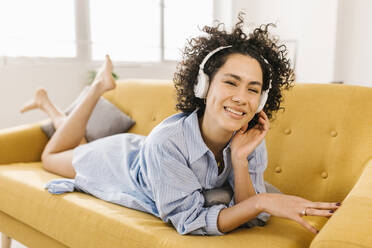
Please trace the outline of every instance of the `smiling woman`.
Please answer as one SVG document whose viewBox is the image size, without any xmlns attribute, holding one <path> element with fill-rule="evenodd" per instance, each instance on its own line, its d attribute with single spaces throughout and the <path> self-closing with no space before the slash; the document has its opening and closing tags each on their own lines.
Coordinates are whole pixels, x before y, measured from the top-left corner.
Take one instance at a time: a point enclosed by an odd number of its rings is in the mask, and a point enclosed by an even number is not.
<svg viewBox="0 0 372 248">
<path fill-rule="evenodd" d="M 230 125 L 230 128 L 234 130 L 238 130 L 252 119 L 256 112 L 260 101 L 262 82 L 262 73 L 260 65 L 256 60 L 248 56 L 240 54 L 231 54 L 228 58 L 225 63 L 218 71 L 213 78 L 208 92 L 206 104 L 212 104 L 214 108 L 206 108 L 206 111 L 214 111 L 211 113 L 205 113 L 205 116 L 213 116 L 213 122 L 218 123 L 221 125 Z M 227 117 L 240 121 L 233 122 L 225 117 Z M 220 116 L 219 118 L 218 112 L 228 113 Z"/>
<path fill-rule="evenodd" d="M 274 86 L 270 91 L 264 110 L 271 120 L 273 113 L 279 110 L 282 99 L 282 90 L 287 90 L 293 87 L 294 75 L 290 61 L 286 56 L 288 52 L 285 46 L 278 43 L 269 33 L 269 28 L 275 26 L 274 24 L 267 24 L 255 29 L 249 36 L 242 31 L 243 23 L 242 12 L 239 15 L 239 21 L 236 25 L 234 30 L 230 33 L 220 30 L 223 25 L 222 23 L 214 27 L 205 26 L 203 31 L 208 34 L 209 38 L 201 37 L 190 39 L 184 50 L 184 60 L 179 63 L 178 70 L 175 74 L 174 79 L 178 95 L 178 101 L 177 108 L 182 111 L 187 112 L 192 112 L 196 107 L 200 107 L 200 115 L 205 111 L 205 102 L 201 99 L 194 96 L 194 85 L 196 77 L 199 71 L 199 65 L 209 52 L 221 46 L 226 46 L 226 48 L 219 51 L 206 62 L 203 69 L 212 82 L 218 70 L 226 61 L 231 54 L 247 55 L 255 63 L 260 66 L 256 69 L 260 71 L 261 75 L 255 75 L 257 80 L 251 78 L 247 78 L 255 84 L 262 84 L 262 91 L 269 89 L 270 83 Z M 241 75 L 228 75 L 231 83 L 242 82 Z M 253 70 L 254 67 L 246 66 L 242 71 Z M 261 90 L 261 86 L 255 90 Z"/>
<path fill-rule="evenodd" d="M 185 48 L 184 55 L 174 79 L 178 95 L 177 107 L 181 112 L 168 117 L 158 124 L 148 136 L 126 133 L 105 137 L 83 145 L 78 145 L 84 135 L 87 122 L 99 98 L 107 91 L 113 90 L 116 86 L 112 73 L 113 66 L 108 56 L 92 85 L 84 98 L 51 138 L 44 150 L 42 156 L 44 168 L 57 174 L 70 176 L 72 180 L 65 181 L 69 188 L 78 189 L 104 200 L 149 213 L 161 218 L 165 222 L 171 222 L 179 234 L 214 235 L 223 235 L 256 218 L 265 224 L 271 214 L 297 221 L 310 231 L 316 233 L 316 229 L 302 219 L 301 215 L 310 213 L 328 217 L 332 215 L 327 209 L 337 209 L 337 205 L 330 203 L 318 204 L 296 196 L 267 193 L 263 176 L 268 161 L 266 147 L 264 139 L 269 129 L 269 120 L 280 107 L 283 89 L 290 89 L 294 78 L 293 72 L 286 57 L 286 48 L 277 45 L 268 33 L 269 24 L 256 29 L 248 36 L 242 31 L 243 19 L 239 15 L 239 21 L 231 33 L 207 26 L 203 29 L 209 36 L 201 36 L 190 41 L 189 46 Z M 225 187 L 229 185 L 234 192 L 230 202 L 218 202 L 212 205 L 207 204 L 204 192 Z M 70 190 L 60 186 L 58 180 L 47 184 L 47 188 L 53 193 L 62 193 Z M 251 128 L 248 127 L 256 115 L 257 121 Z M 325 210 L 313 211 L 320 206 Z"/>
<path fill-rule="evenodd" d="M 286 56 L 288 52 L 285 46 L 281 45 L 269 34 L 269 29 L 273 24 L 262 25 L 248 35 L 243 32 L 243 20 L 241 12 L 238 17 L 239 21 L 230 33 L 225 31 L 222 23 L 214 27 L 204 26 L 203 31 L 208 35 L 190 39 L 184 50 L 184 59 L 178 65 L 174 78 L 178 101 L 177 109 L 185 113 L 197 113 L 201 135 L 205 143 L 212 153 L 218 164 L 222 162 L 227 162 L 226 166 L 232 166 L 233 172 L 230 182 L 234 190 L 234 198 L 227 209 L 221 209 L 217 222 L 218 230 L 223 233 L 228 232 L 243 224 L 248 220 L 260 213 L 259 217 L 266 213 L 295 220 L 313 233 L 317 233 L 316 229 L 300 218 L 307 206 L 311 208 L 316 204 L 300 197 L 267 194 L 265 189 L 259 193 L 265 193 L 258 197 L 254 191 L 258 192 L 259 184 L 253 184 L 248 169 L 253 165 L 248 163 L 247 158 L 251 153 L 261 157 L 266 161 L 256 167 L 263 167 L 267 161 L 267 155 L 264 139 L 269 129 L 269 119 L 273 119 L 273 114 L 280 109 L 280 104 L 283 100 L 281 91 L 293 88 L 294 74 L 290 62 Z M 226 161 L 225 155 L 227 147 L 231 153 L 231 161 Z M 338 208 L 332 203 L 325 203 L 328 209 Z M 322 211 L 317 214 L 323 216 L 329 215 L 329 211 Z M 259 177 L 263 180 L 263 172 Z"/>
</svg>

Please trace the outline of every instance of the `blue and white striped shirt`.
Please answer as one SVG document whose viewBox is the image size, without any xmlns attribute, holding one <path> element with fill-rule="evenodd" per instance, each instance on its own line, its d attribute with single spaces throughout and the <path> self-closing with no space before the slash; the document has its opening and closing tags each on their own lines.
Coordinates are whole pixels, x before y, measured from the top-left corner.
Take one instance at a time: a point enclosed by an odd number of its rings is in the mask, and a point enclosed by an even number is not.
<svg viewBox="0 0 372 248">
<path fill-rule="evenodd" d="M 217 204 L 210 207 L 204 207 L 205 200 L 202 191 L 223 186 L 227 180 L 234 189 L 234 178 L 231 160 L 230 142 L 223 150 L 224 170 L 218 176 L 218 168 L 214 155 L 204 142 L 201 135 L 197 115 L 197 110 L 190 114 L 178 113 L 167 118 L 154 128 L 147 137 L 129 133 L 110 136 L 74 148 L 73 165 L 77 173 L 74 180 L 65 179 L 53 180 L 46 185 L 50 193 L 59 193 L 70 192 L 76 189 L 93 195 L 101 199 L 135 209 L 150 213 L 160 218 L 165 222 L 171 222 L 179 234 L 212 235 L 224 235 L 217 229 L 217 220 L 219 212 L 228 206 L 221 204 Z M 267 164 L 267 154 L 264 140 L 248 157 L 249 165 L 249 171 L 256 193 L 262 193 L 266 192 L 263 174 Z M 270 216 L 263 212 L 258 216 L 265 220 Z M 234 206 L 234 196 L 229 205 Z"/>
</svg>

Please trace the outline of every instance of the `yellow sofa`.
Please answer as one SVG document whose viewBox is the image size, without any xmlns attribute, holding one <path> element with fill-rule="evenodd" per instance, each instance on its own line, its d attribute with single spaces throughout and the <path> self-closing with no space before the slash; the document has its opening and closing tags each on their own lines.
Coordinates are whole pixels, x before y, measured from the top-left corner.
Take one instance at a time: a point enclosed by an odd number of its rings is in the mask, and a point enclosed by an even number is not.
<svg viewBox="0 0 372 248">
<path fill-rule="evenodd" d="M 0 130 L 0 232 L 19 241 L 29 247 L 43 248 L 58 247 L 94 248 L 145 247 L 201 247 L 205 248 L 234 247 L 309 247 L 313 248 L 326 247 L 372 247 L 372 88 L 345 85 L 323 84 L 297 84 L 292 90 L 285 93 L 285 111 L 278 112 L 277 118 L 271 125 L 267 140 L 269 163 L 265 175 L 265 180 L 271 183 L 287 194 L 298 195 L 313 201 L 343 202 L 341 206 L 329 220 L 323 217 L 305 216 L 304 218 L 321 231 L 318 235 L 314 235 L 293 221 L 272 216 L 265 227 L 241 228 L 223 236 L 205 236 L 179 235 L 172 226 L 149 214 L 103 201 L 86 194 L 77 192 L 60 195 L 49 194 L 44 188 L 47 181 L 60 177 L 44 170 L 39 158 L 48 140 L 39 127 L 45 120 L 32 124 Z M 166 117 L 176 112 L 174 88 L 170 81 L 148 80 L 127 80 L 118 82 L 115 90 L 105 93 L 104 97 L 113 103 L 138 122 L 129 132 L 145 135 L 157 124 Z"/>
</svg>

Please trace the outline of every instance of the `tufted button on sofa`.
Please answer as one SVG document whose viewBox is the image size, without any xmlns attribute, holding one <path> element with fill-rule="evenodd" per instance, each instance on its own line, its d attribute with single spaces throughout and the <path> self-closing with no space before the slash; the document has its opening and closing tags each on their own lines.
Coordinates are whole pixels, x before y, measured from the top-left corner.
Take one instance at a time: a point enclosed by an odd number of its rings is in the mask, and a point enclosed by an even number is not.
<svg viewBox="0 0 372 248">
<path fill-rule="evenodd" d="M 322 172 L 321 175 L 322 178 L 324 179 L 328 178 L 328 173 L 326 172 Z"/>
<path fill-rule="evenodd" d="M 99 248 L 106 247 L 149 247 L 186 248 L 209 247 L 218 248 L 227 247 L 340 248 L 372 247 L 372 88 L 346 85 L 326 84 L 297 84 L 292 90 L 285 92 L 283 105 L 286 111 L 279 111 L 271 123 L 266 139 L 269 160 L 265 175 L 265 180 L 280 189 L 283 193 L 300 196 L 312 201 L 343 202 L 341 206 L 330 219 L 324 217 L 304 216 L 303 218 L 320 231 L 318 235 L 314 235 L 295 222 L 287 219 L 271 216 L 266 226 L 258 226 L 251 228 L 239 228 L 223 236 L 206 236 L 180 235 L 170 223 L 164 223 L 158 218 L 149 214 L 103 201 L 86 194 L 78 192 L 62 195 L 51 195 L 44 188 L 46 182 L 59 177 L 44 170 L 40 161 L 41 153 L 47 142 L 47 138 L 40 129 L 40 125 L 47 120 L 0 130 L 0 231 L 8 236 L 15 238 L 28 247 L 42 248 L 47 247 Z M 144 135 L 165 118 L 175 113 L 175 97 L 174 86 L 170 81 L 158 80 L 125 80 L 117 82 L 117 89 L 105 93 L 104 97 L 133 118 L 137 122 L 128 132 Z"/>
<path fill-rule="evenodd" d="M 276 173 L 280 173 L 281 171 L 281 167 L 277 166 L 276 168 L 275 166 L 275 171 Z"/>
<path fill-rule="evenodd" d="M 286 128 L 284 131 L 284 132 L 286 135 L 290 135 L 292 131 L 290 130 L 292 129 Z"/>
<path fill-rule="evenodd" d="M 333 130 L 330 132 L 330 134 L 332 137 L 336 137 L 338 135 L 337 131 Z"/>
</svg>

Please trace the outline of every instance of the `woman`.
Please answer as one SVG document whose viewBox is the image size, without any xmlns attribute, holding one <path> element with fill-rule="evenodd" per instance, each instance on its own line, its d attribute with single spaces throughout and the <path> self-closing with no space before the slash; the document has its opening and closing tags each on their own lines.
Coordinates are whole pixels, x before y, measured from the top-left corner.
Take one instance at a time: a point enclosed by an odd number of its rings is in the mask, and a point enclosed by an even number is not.
<svg viewBox="0 0 372 248">
<path fill-rule="evenodd" d="M 215 235 L 222 235 L 237 228 L 263 212 L 296 221 L 313 233 L 319 232 L 300 217 L 307 215 L 330 217 L 340 204 L 335 203 L 313 202 L 296 196 L 266 193 L 262 187 L 263 169 L 267 161 L 264 138 L 269 129 L 269 120 L 274 112 L 279 109 L 282 98 L 281 91 L 290 88 L 293 81 L 293 72 L 287 59 L 285 47 L 278 47 L 270 37 L 268 31 L 269 24 L 256 29 L 248 36 L 242 31 L 243 19 L 239 15 L 239 21 L 231 33 L 220 31 L 218 27 L 204 27 L 203 31 L 209 36 L 192 39 L 184 51 L 184 60 L 180 63 L 174 79 L 178 97 L 177 109 L 182 111 L 167 118 L 154 128 L 147 137 L 128 133 L 106 137 L 87 144 L 79 145 L 84 137 L 86 124 L 92 111 L 100 96 L 105 92 L 115 88 L 115 81 L 112 77 L 112 63 L 107 55 L 106 61 L 82 102 L 57 129 L 43 151 L 42 160 L 45 169 L 62 176 L 74 179 L 75 187 L 104 200 L 153 214 L 166 222 L 171 222 L 180 234 Z M 204 206 L 205 201 L 203 191 L 223 186 L 225 182 L 229 183 L 235 192 L 230 204 L 216 204 L 209 207 Z M 249 169 L 260 171 L 260 177 L 252 183 Z"/>
</svg>

